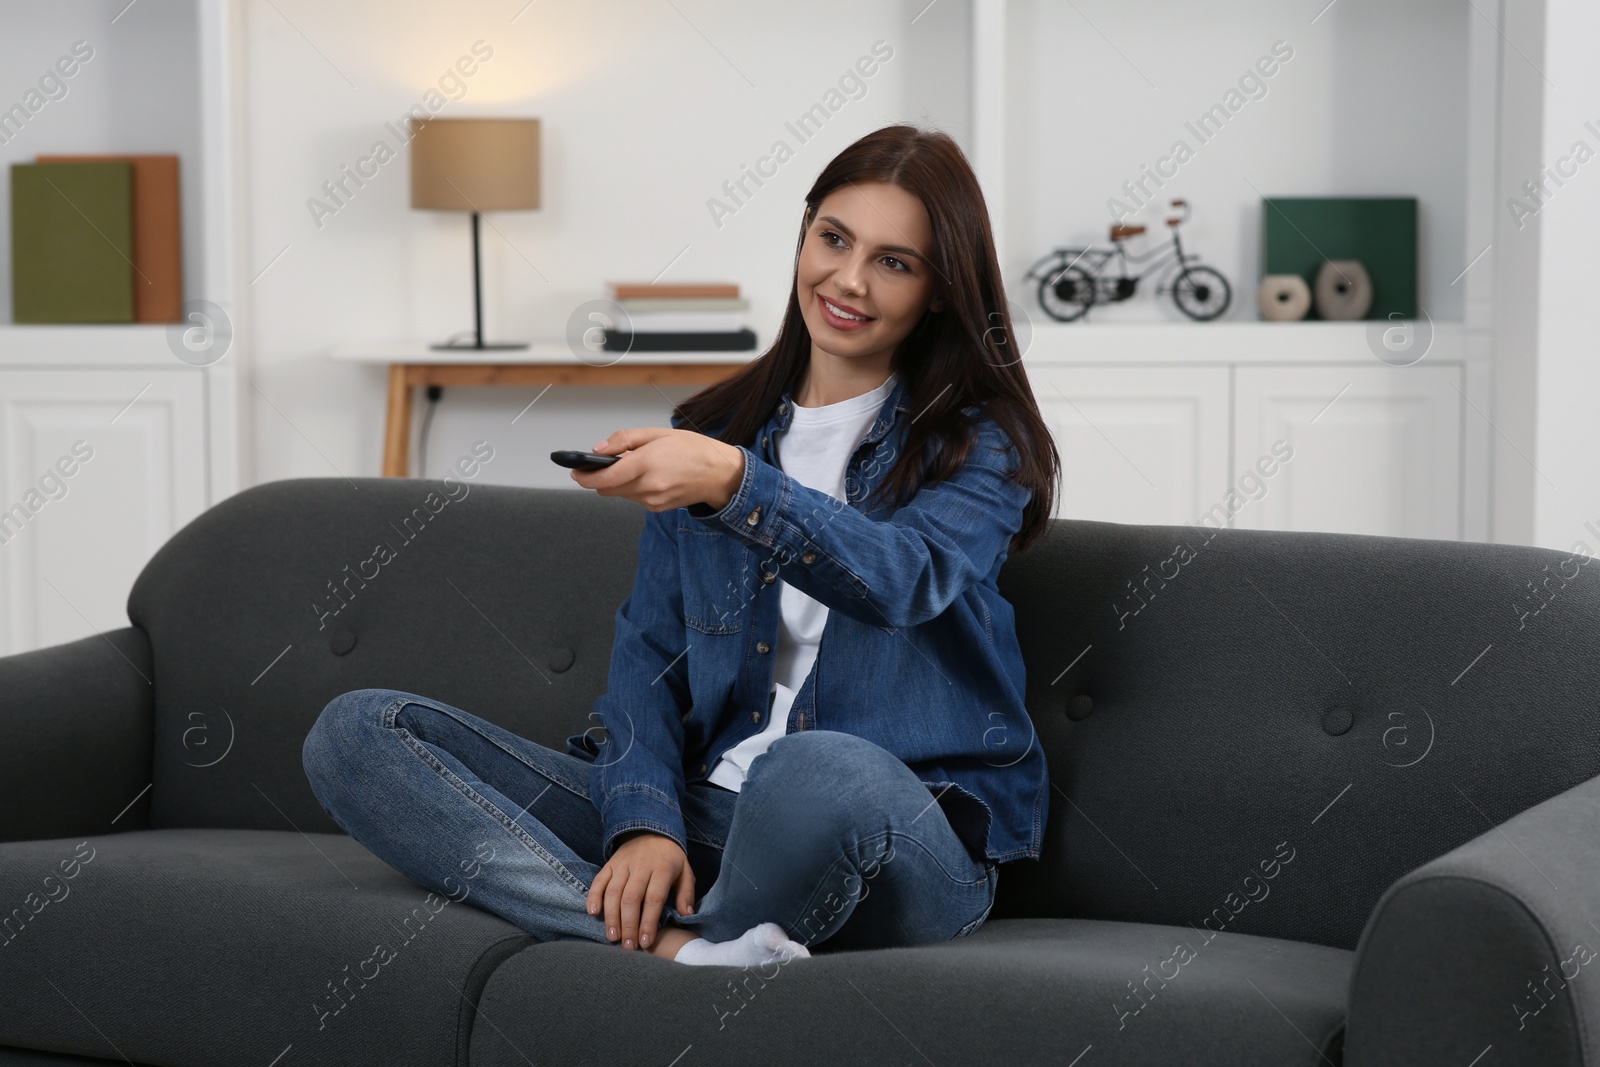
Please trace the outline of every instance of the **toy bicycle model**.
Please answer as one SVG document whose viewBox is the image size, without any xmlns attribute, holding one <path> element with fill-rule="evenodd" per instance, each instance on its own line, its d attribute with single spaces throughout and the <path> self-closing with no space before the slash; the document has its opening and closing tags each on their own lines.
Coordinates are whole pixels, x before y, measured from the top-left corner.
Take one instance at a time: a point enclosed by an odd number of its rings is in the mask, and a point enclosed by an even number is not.
<svg viewBox="0 0 1600 1067">
<path fill-rule="evenodd" d="M 1039 278 L 1038 298 L 1045 312 L 1059 321 L 1073 321 L 1083 317 L 1094 304 L 1119 302 L 1134 296 L 1139 282 L 1149 275 L 1166 275 L 1177 268 L 1170 285 L 1157 284 L 1156 295 L 1170 292 L 1178 309 L 1193 320 L 1208 321 L 1223 315 L 1231 301 L 1231 289 L 1224 275 L 1212 268 L 1197 264 L 1199 255 L 1183 253 L 1178 229 L 1189 218 L 1187 201 L 1175 198 L 1170 205 L 1183 213 L 1165 220 L 1173 236 L 1171 246 L 1159 246 L 1140 255 L 1128 253 L 1123 242 L 1145 232 L 1145 225 L 1111 224 L 1110 235 L 1114 248 L 1058 248 L 1030 268 L 1026 278 Z M 1139 274 L 1129 274 L 1129 265 L 1152 264 Z M 1105 271 L 1115 257 L 1118 273 L 1109 277 Z"/>
</svg>

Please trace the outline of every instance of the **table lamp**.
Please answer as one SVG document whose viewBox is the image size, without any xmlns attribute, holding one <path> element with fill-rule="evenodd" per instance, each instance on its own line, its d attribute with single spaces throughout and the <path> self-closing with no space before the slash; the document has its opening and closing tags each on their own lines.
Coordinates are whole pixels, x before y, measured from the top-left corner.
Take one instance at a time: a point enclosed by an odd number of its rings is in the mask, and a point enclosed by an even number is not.
<svg viewBox="0 0 1600 1067">
<path fill-rule="evenodd" d="M 480 213 L 492 210 L 531 210 L 540 208 L 540 120 L 487 118 L 409 119 L 412 137 L 410 175 L 412 209 L 472 212 L 474 326 L 472 343 L 452 341 L 433 344 L 431 349 L 527 349 L 527 343 L 484 343 L 483 336 L 480 245 Z"/>
</svg>

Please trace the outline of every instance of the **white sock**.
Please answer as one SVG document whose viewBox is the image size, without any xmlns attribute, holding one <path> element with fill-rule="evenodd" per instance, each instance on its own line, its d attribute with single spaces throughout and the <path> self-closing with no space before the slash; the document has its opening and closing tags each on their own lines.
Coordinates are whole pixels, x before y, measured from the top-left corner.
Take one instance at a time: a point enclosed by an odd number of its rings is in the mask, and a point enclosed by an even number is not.
<svg viewBox="0 0 1600 1067">
<path fill-rule="evenodd" d="M 694 965 L 718 965 L 741 966 L 759 965 L 769 962 L 785 962 L 793 958 L 810 958 L 810 953 L 806 946 L 789 938 L 781 926 L 772 922 L 765 922 L 753 927 L 736 940 L 715 943 L 700 937 L 688 942 L 680 948 L 675 958 L 676 962 Z"/>
</svg>

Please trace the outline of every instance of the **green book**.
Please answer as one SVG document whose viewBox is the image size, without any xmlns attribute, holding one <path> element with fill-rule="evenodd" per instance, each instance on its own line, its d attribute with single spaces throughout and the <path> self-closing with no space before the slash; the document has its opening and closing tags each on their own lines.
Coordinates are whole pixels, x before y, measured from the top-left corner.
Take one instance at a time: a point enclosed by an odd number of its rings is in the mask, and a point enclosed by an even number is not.
<svg viewBox="0 0 1600 1067">
<path fill-rule="evenodd" d="M 1417 199 L 1409 197 L 1367 197 L 1321 198 L 1275 197 L 1263 199 L 1263 241 L 1262 274 L 1298 274 L 1312 287 L 1324 260 L 1360 260 L 1372 280 L 1373 300 L 1365 319 L 1411 318 L 1417 317 Z M 1307 318 L 1318 319 L 1314 306 Z"/>
<path fill-rule="evenodd" d="M 132 242 L 132 167 L 128 161 L 11 164 L 11 204 L 13 321 L 19 323 L 134 322 Z"/>
</svg>

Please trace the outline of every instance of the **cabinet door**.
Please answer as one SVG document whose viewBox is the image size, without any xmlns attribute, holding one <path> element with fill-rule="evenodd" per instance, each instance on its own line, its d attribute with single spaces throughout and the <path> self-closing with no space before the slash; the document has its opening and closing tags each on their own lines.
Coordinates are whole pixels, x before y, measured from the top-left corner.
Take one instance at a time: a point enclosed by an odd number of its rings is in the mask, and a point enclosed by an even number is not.
<svg viewBox="0 0 1600 1067">
<path fill-rule="evenodd" d="M 1028 369 L 1034 395 L 1060 451 L 1063 475 L 1055 516 L 1140 524 L 1190 524 L 1225 491 L 1228 480 L 1228 369 L 1224 367 L 1032 367 Z"/>
<path fill-rule="evenodd" d="M 205 508 L 206 450 L 201 372 L 163 369 L 143 370 L 0 370 L 0 606 L 0 651 L 9 655 L 128 625 L 125 603 L 134 580 L 155 550 Z"/>
<path fill-rule="evenodd" d="M 1238 510 L 1237 527 L 1457 539 L 1462 536 L 1460 507 L 1463 464 L 1461 445 L 1462 401 L 1460 365 L 1439 363 L 1397 367 L 1379 365 L 1338 367 L 1239 366 L 1236 375 L 1235 465 L 1244 469 L 1281 439 L 1293 449 L 1292 457 L 1266 479 L 1264 495 Z"/>
</svg>

